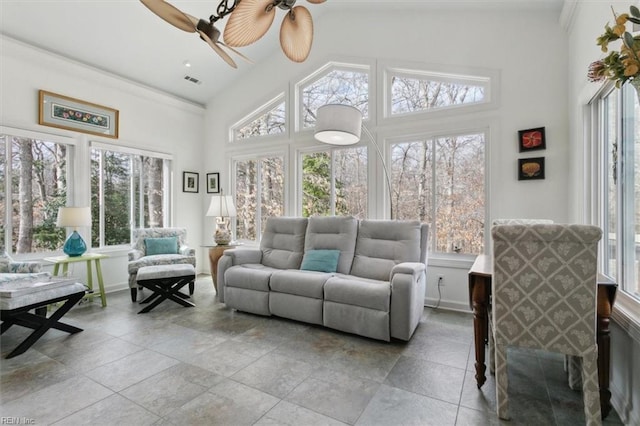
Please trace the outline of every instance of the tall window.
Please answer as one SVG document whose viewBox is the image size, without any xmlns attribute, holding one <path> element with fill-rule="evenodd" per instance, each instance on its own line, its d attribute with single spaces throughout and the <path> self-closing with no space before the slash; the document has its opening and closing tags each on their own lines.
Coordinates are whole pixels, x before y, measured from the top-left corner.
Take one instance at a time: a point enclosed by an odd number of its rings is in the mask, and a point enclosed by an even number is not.
<svg viewBox="0 0 640 426">
<path fill-rule="evenodd" d="M 131 237 L 131 229 L 143 227 L 162 227 L 168 224 L 169 205 L 170 159 L 167 155 L 114 148 L 95 144 L 91 150 L 91 198 L 92 222 L 92 247 L 99 247 L 128 244 Z"/>
<path fill-rule="evenodd" d="M 367 147 L 354 147 L 306 153 L 301 155 L 302 173 L 301 187 L 302 185 L 301 208 L 302 216 L 306 217 L 316 215 L 352 215 L 359 218 L 367 218 Z"/>
<path fill-rule="evenodd" d="M 0 249 L 12 253 L 19 254 L 54 251 L 62 247 L 65 237 L 65 230 L 56 226 L 58 208 L 67 204 L 67 167 L 73 146 L 35 137 L 29 132 L 19 135 L 2 132 L 0 136 L 0 214 L 2 218 L 0 222 Z"/>
<path fill-rule="evenodd" d="M 485 132 L 409 140 L 392 144 L 391 163 L 393 202 L 396 219 L 416 219 L 431 224 L 432 251 L 478 254 L 483 252 L 485 212 Z"/>
<path fill-rule="evenodd" d="M 234 161 L 235 175 L 235 194 L 237 215 L 236 220 L 236 238 L 240 240 L 259 240 L 268 217 L 284 215 L 284 156 L 269 156 Z"/>
<path fill-rule="evenodd" d="M 600 112 L 599 133 L 601 140 L 597 142 L 600 152 L 599 195 L 600 225 L 603 229 L 602 252 L 604 273 L 614 277 L 623 290 L 640 301 L 640 108 L 635 91 L 630 85 L 626 85 L 620 90 L 612 89 L 598 97 L 592 104 Z"/>
</svg>

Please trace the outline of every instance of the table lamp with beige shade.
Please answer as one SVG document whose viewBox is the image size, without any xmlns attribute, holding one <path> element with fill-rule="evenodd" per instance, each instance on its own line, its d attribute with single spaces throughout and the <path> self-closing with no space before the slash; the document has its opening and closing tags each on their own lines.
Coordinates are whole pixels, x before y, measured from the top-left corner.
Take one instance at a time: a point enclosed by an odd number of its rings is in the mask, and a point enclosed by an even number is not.
<svg viewBox="0 0 640 426">
<path fill-rule="evenodd" d="M 68 227 L 73 228 L 73 232 L 69 236 L 64 244 L 63 249 L 64 253 L 71 257 L 80 256 L 86 252 L 87 247 L 83 239 L 77 231 L 78 227 L 91 227 L 91 216 L 90 207 L 60 207 L 58 211 L 57 226 L 62 227 Z"/>
</svg>

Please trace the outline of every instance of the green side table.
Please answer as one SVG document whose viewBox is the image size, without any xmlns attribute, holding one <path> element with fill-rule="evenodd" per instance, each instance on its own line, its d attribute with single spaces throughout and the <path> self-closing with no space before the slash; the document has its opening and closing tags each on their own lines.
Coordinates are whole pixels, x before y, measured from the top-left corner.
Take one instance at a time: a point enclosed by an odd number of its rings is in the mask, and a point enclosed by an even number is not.
<svg viewBox="0 0 640 426">
<path fill-rule="evenodd" d="M 69 263 L 86 262 L 87 276 L 87 285 L 91 291 L 93 288 L 93 279 L 92 266 L 91 262 L 95 261 L 96 272 L 100 293 L 102 307 L 106 307 L 107 305 L 100 261 L 102 259 L 108 258 L 108 255 L 96 253 L 86 253 L 82 255 L 74 257 L 65 256 L 48 257 L 43 259 L 46 261 L 54 264 L 53 276 L 58 276 L 60 267 L 62 264 L 62 275 L 67 277 L 68 267 Z M 93 296 L 92 292 L 88 297 L 92 300 Z"/>
</svg>

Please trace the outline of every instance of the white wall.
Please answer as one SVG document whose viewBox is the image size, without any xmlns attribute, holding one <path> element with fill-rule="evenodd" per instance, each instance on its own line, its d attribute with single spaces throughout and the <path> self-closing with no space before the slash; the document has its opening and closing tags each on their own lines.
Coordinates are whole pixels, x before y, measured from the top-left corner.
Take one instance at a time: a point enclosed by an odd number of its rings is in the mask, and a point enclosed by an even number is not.
<svg viewBox="0 0 640 426">
<path fill-rule="evenodd" d="M 568 165 L 567 88 L 563 77 L 566 73 L 566 38 L 558 22 L 557 14 L 550 12 L 485 12 L 474 9 L 466 17 L 464 12 L 412 10 L 395 10 L 390 14 L 388 8 L 354 12 L 347 7 L 340 13 L 322 16 L 322 25 L 316 25 L 314 44 L 309 59 L 301 65 L 291 63 L 279 52 L 269 60 L 256 66 L 237 83 L 223 91 L 207 106 L 206 153 L 212 169 L 223 171 L 222 185 L 229 191 L 229 166 L 225 154 L 234 149 L 228 142 L 228 127 L 280 92 L 290 88 L 290 83 L 309 74 L 330 60 L 354 60 L 404 64 L 408 62 L 488 69 L 498 71 L 500 82 L 499 108 L 487 112 L 470 114 L 464 120 L 491 123 L 490 160 L 487 168 L 490 178 L 489 189 L 490 217 L 549 218 L 561 223 L 568 220 Z M 467 259 L 461 262 L 441 262 L 431 259 L 427 297 L 430 304 L 437 298 L 434 275 L 445 274 L 446 285 L 442 290 L 442 306 L 468 310 L 467 272 L 471 262 Z M 546 180 L 523 182 L 517 180 L 517 158 L 521 158 L 517 148 L 517 130 L 541 126 L 546 127 L 547 149 L 527 156 L 546 156 Z M 289 213 L 294 212 L 295 188 L 289 187 Z M 388 131 L 374 122 L 371 130 Z M 409 125 L 430 126 L 429 120 Z M 292 139 L 286 137 L 280 142 L 291 143 Z M 432 120 L 434 126 L 440 125 L 439 120 Z"/>
<path fill-rule="evenodd" d="M 154 150 L 174 155 L 173 170 L 174 177 L 173 194 L 175 207 L 173 214 L 173 225 L 187 228 L 190 245 L 201 251 L 202 219 L 202 197 L 204 178 L 201 172 L 200 194 L 182 193 L 182 170 L 200 172 L 204 167 L 204 159 L 200 153 L 204 136 L 204 108 L 143 87 L 83 65 L 72 62 L 2 36 L 0 54 L 0 124 L 7 126 L 75 138 L 78 148 L 85 151 L 91 139 L 118 145 Z M 118 109 L 120 113 L 119 139 L 114 140 L 38 125 L 38 89 L 53 92 Z M 112 256 L 103 262 L 103 272 L 108 291 L 128 287 L 126 251 L 106 253 Z M 86 182 L 77 182 L 77 199 L 84 199 L 88 202 L 90 190 L 87 177 Z M 87 272 L 77 263 L 72 272 L 78 276 L 84 276 Z M 208 263 L 200 262 L 197 269 L 208 272 Z"/>
<path fill-rule="evenodd" d="M 585 163 L 585 138 L 583 114 L 586 105 L 600 87 L 599 83 L 588 83 L 586 76 L 590 62 L 605 57 L 595 42 L 596 37 L 603 33 L 605 24 L 613 22 L 612 7 L 618 13 L 627 13 L 631 2 L 625 1 L 594 1 L 592 2 L 578 2 L 576 7 L 566 9 L 574 11 L 568 22 L 569 56 L 568 78 L 569 96 L 570 149 L 575 154 L 570 157 L 571 188 L 570 195 L 570 217 L 572 221 L 589 223 L 590 218 L 590 193 L 584 190 L 590 176 Z M 611 382 L 612 402 L 616 410 L 625 424 L 640 425 L 640 335 L 636 335 L 627 324 L 612 322 L 611 347 Z"/>
</svg>

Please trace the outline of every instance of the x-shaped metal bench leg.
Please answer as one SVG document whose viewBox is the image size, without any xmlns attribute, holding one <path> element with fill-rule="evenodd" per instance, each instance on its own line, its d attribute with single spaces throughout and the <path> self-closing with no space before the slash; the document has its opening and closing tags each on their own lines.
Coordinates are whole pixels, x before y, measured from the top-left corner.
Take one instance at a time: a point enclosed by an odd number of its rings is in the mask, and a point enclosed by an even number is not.
<svg viewBox="0 0 640 426">
<path fill-rule="evenodd" d="M 84 330 L 77 327 L 66 324 L 59 321 L 70 309 L 84 297 L 85 291 L 41 302 L 9 311 L 2 311 L 0 314 L 3 322 L 1 328 L 1 335 L 13 325 L 19 325 L 35 330 L 7 356 L 7 360 L 23 353 L 28 349 L 51 328 L 58 329 L 73 334 Z M 61 306 L 48 318 L 41 308 L 64 300 L 66 302 Z M 30 309 L 36 309 L 36 314 L 29 313 Z"/>
<path fill-rule="evenodd" d="M 189 296 L 179 292 L 180 289 L 186 285 L 191 283 L 196 278 L 193 276 L 185 276 L 187 277 L 158 279 L 150 280 L 142 280 L 137 283 L 153 291 L 154 293 L 140 303 L 143 304 L 154 301 L 139 312 L 140 314 L 149 312 L 165 300 L 169 299 L 186 307 L 195 307 L 194 304 L 186 300 Z"/>
</svg>

